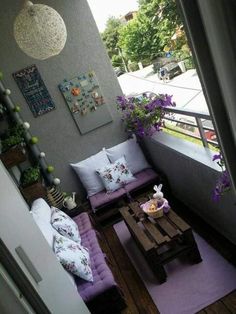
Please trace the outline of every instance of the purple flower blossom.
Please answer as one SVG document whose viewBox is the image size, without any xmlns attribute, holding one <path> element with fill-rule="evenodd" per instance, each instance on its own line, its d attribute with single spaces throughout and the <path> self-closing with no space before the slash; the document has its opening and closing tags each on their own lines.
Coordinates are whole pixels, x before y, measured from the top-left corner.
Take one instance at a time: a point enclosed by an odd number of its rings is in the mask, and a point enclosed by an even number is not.
<svg viewBox="0 0 236 314">
<path fill-rule="evenodd" d="M 148 136 L 152 136 L 156 131 L 160 131 L 161 127 L 163 124 L 162 120 L 165 114 L 165 108 L 169 106 L 175 106 L 175 104 L 172 100 L 172 96 L 165 94 L 161 94 L 157 95 L 153 93 L 147 92 L 135 97 L 118 96 L 117 99 L 118 108 L 122 114 L 122 120 L 126 125 L 126 131 L 130 133 L 134 133 L 141 137 Z"/>
<path fill-rule="evenodd" d="M 220 154 L 215 154 L 212 159 L 213 161 L 217 160 L 221 160 L 222 159 L 222 155 Z"/>
<path fill-rule="evenodd" d="M 228 171 L 224 169 L 224 161 L 223 157 L 221 153 L 217 154 L 216 153 L 213 157 L 213 161 L 217 161 L 217 164 L 221 167 L 222 171 L 221 175 L 219 178 L 213 191 L 213 193 L 212 197 L 215 202 L 218 202 L 225 192 L 229 191 L 231 186 L 230 178 L 229 175 Z"/>
</svg>

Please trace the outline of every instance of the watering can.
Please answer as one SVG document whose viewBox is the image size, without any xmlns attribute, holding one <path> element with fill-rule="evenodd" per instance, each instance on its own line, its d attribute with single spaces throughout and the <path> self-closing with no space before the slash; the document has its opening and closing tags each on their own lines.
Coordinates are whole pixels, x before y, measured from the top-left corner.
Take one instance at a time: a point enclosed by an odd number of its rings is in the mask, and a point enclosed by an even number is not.
<svg viewBox="0 0 236 314">
<path fill-rule="evenodd" d="M 75 194 L 77 193 L 73 192 L 72 191 L 72 196 L 69 196 L 65 197 L 63 202 L 63 206 L 69 210 L 73 209 L 73 208 L 77 207 L 77 205 L 75 201 Z"/>
</svg>

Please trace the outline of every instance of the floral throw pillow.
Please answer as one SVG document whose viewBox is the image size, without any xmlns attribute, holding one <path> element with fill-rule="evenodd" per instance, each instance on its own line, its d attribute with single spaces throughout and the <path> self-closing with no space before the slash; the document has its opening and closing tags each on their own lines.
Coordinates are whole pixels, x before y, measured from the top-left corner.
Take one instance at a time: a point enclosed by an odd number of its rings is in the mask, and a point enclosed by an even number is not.
<svg viewBox="0 0 236 314">
<path fill-rule="evenodd" d="M 66 270 L 81 278 L 90 282 L 93 282 L 93 278 L 92 271 L 90 265 L 90 261 L 89 254 L 87 249 L 81 245 L 65 237 L 59 235 L 55 235 L 54 240 L 54 251 L 57 257 Z"/>
<path fill-rule="evenodd" d="M 51 223 L 54 228 L 62 235 L 69 238 L 74 241 L 79 243 L 82 241 L 81 240 L 77 224 L 66 214 L 60 210 L 52 206 L 51 211 L 52 209 Z"/>
<path fill-rule="evenodd" d="M 107 192 L 112 192 L 118 189 L 128 183 L 132 181 L 137 180 L 136 179 L 128 168 L 127 163 L 124 156 L 117 160 L 112 164 L 106 165 L 105 167 L 96 170 L 102 180 Z"/>
</svg>

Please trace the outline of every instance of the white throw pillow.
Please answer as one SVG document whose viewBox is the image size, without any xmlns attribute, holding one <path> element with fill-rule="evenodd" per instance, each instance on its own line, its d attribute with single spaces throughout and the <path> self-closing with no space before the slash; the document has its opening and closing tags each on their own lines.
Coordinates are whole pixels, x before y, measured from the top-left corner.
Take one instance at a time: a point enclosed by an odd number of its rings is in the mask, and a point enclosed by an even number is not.
<svg viewBox="0 0 236 314">
<path fill-rule="evenodd" d="M 33 215 L 33 216 L 36 220 L 38 219 L 36 218 L 45 220 L 46 222 L 50 222 L 51 220 L 51 209 L 49 205 L 48 205 L 44 199 L 40 198 L 34 201 L 31 206 L 31 211 Z"/>
<path fill-rule="evenodd" d="M 95 170 L 99 168 L 103 167 L 110 162 L 107 156 L 105 151 L 103 151 L 103 150 L 98 153 L 82 161 L 75 164 L 71 164 L 76 173 L 79 177 L 82 183 L 87 191 L 88 196 L 92 196 L 92 195 L 96 194 L 104 189 L 103 183 L 97 174 Z"/>
<path fill-rule="evenodd" d="M 145 157 L 139 145 L 136 141 L 137 140 L 132 138 L 126 141 L 108 149 L 106 149 L 106 152 L 109 159 L 113 164 L 115 161 L 123 156 L 125 156 L 125 157 L 127 161 L 128 167 L 133 174 L 137 173 L 147 168 L 150 168 L 150 166 L 147 162 Z"/>
<path fill-rule="evenodd" d="M 72 219 L 66 214 L 60 210 L 54 207 L 50 208 L 52 209 L 51 223 L 53 227 L 54 228 L 62 235 L 76 242 L 80 243 L 81 241 L 80 235 L 79 232 L 78 227 L 74 220 Z"/>
<path fill-rule="evenodd" d="M 126 184 L 132 181 L 136 180 L 136 179 L 132 174 L 127 165 L 127 163 L 124 157 L 124 156 L 120 158 L 115 162 L 116 163 L 110 164 L 110 163 L 104 167 L 99 169 L 97 169 L 97 172 L 101 178 L 105 187 L 107 191 L 107 192 L 111 192 L 115 191 Z"/>
<path fill-rule="evenodd" d="M 61 263 L 65 268 L 65 269 L 78 276 L 88 281 L 92 282 L 93 280 L 92 271 L 90 265 L 90 260 L 88 250 L 84 247 L 77 243 L 65 237 L 56 235 L 54 239 L 54 251 L 56 255 Z"/>
</svg>

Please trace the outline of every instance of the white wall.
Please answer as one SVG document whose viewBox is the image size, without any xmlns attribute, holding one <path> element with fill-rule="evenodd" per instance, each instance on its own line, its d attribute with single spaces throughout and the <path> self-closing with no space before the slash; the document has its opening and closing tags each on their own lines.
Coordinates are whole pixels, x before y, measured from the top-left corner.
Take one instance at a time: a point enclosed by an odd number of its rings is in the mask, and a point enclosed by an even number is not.
<svg viewBox="0 0 236 314">
<path fill-rule="evenodd" d="M 0 202 L 0 237 L 3 241 L 17 262 L 52 313 L 59 314 L 68 314 L 89 313 L 77 291 L 68 278 L 66 273 L 54 254 L 37 226 L 34 222 L 27 205 L 1 162 L 0 163 L 0 189 L 1 193 Z M 22 247 L 39 273 L 43 280 L 37 284 L 36 283 L 16 253 L 15 248 L 19 246 Z"/>
</svg>

